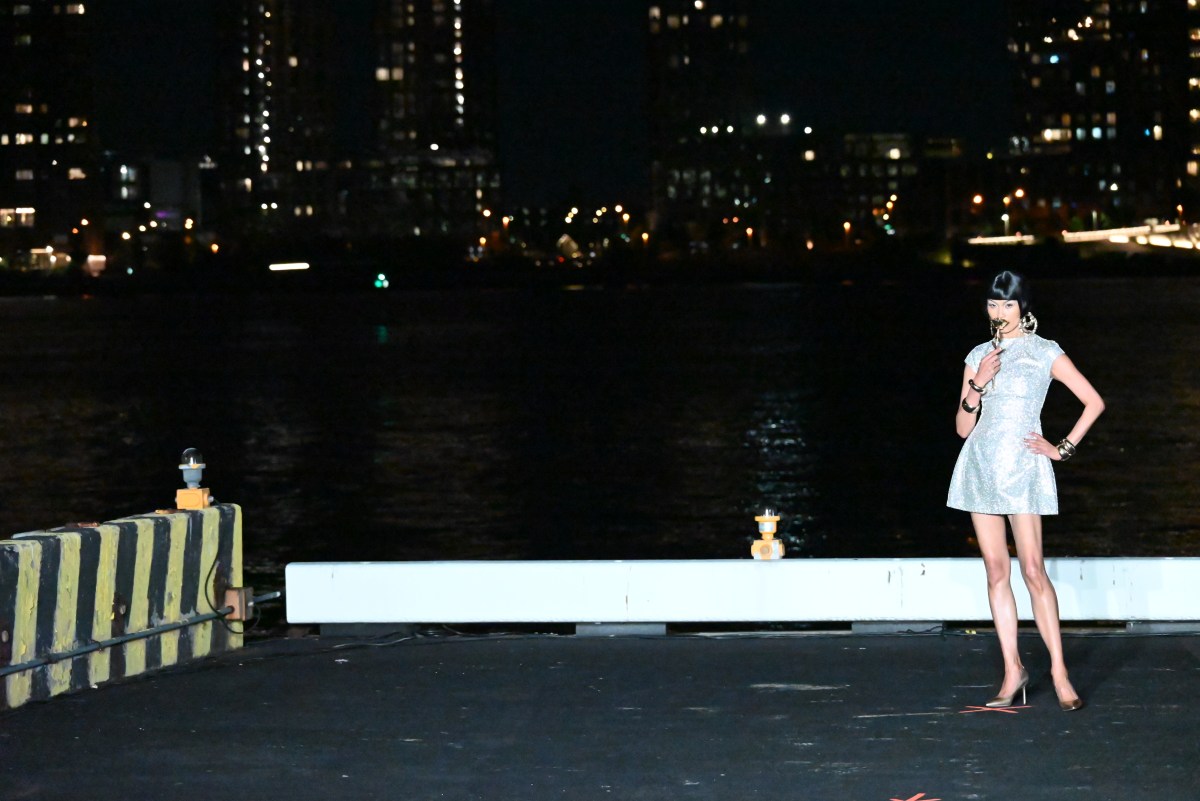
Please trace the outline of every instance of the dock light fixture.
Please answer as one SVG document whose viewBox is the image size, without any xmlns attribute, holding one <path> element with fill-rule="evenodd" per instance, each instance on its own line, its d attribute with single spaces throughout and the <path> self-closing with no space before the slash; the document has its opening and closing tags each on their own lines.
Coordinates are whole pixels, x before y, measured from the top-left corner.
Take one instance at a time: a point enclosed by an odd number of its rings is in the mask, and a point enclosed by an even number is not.
<svg viewBox="0 0 1200 801">
<path fill-rule="evenodd" d="M 211 505 L 212 501 L 209 489 L 200 487 L 203 471 L 206 466 L 201 452 L 194 448 L 187 448 L 182 454 L 179 466 L 186 488 L 177 490 L 176 495 L 176 509 L 206 509 Z"/>
<path fill-rule="evenodd" d="M 751 556 L 757 560 L 774 560 L 784 558 L 784 545 L 782 541 L 775 538 L 779 516 L 775 514 L 772 509 L 768 508 L 762 514 L 755 517 L 760 535 L 760 539 L 755 540 L 751 548 Z"/>
</svg>

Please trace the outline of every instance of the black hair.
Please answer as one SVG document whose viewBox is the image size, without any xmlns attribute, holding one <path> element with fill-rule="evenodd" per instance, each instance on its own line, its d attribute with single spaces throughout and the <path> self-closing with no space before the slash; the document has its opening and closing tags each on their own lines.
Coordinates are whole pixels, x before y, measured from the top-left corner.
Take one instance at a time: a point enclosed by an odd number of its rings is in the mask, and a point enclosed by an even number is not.
<svg viewBox="0 0 1200 801">
<path fill-rule="evenodd" d="M 1031 312 L 1031 304 L 1029 282 L 1020 274 L 1006 270 L 999 273 L 992 279 L 985 297 L 985 307 L 988 300 L 1017 300 L 1022 316 Z"/>
</svg>

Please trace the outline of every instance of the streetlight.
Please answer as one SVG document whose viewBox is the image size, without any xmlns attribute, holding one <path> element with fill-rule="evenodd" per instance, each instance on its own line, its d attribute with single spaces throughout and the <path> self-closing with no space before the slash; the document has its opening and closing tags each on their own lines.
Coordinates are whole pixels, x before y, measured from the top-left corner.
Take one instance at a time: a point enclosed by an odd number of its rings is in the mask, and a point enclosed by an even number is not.
<svg viewBox="0 0 1200 801">
<path fill-rule="evenodd" d="M 846 220 L 843 224 L 844 236 L 844 243 L 847 248 L 849 247 L 849 242 L 851 227 L 851 222 Z"/>
<path fill-rule="evenodd" d="M 1009 235 L 1009 226 L 1010 216 L 1008 213 L 1004 213 L 1001 217 L 1004 224 L 1004 235 L 1007 236 Z"/>
</svg>

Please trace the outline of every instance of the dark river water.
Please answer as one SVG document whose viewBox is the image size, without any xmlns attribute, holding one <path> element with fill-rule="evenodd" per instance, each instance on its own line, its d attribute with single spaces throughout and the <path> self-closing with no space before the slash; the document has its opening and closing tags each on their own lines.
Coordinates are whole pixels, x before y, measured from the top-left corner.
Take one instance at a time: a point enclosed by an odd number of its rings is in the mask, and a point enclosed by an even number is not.
<svg viewBox="0 0 1200 801">
<path fill-rule="evenodd" d="M 0 298 L 0 535 L 172 506 L 181 450 L 197 446 L 209 462 L 204 482 L 218 499 L 244 505 L 247 569 L 257 586 L 279 585 L 288 560 L 747 558 L 757 510 L 777 508 L 790 556 L 973 556 L 968 517 L 944 507 L 947 483 L 960 443 L 952 428 L 963 356 L 988 335 L 978 284 L 966 278 L 933 281 L 581 290 L 472 290 L 331 295 L 179 296 L 78 299 Z M 1062 515 L 1046 520 L 1048 555 L 1200 555 L 1200 380 L 1200 277 L 1043 280 L 1034 287 L 1041 335 L 1059 342 L 1107 400 L 1108 410 L 1070 463 L 1057 468 Z M 1068 431 L 1080 407 L 1063 386 L 1053 386 L 1043 420 L 1054 442 Z"/>
</svg>

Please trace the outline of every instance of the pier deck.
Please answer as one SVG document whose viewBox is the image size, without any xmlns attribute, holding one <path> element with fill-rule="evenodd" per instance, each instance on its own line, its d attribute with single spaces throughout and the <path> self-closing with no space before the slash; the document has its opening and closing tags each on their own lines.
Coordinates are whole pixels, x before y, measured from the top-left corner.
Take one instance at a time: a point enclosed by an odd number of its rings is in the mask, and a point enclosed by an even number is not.
<svg viewBox="0 0 1200 801">
<path fill-rule="evenodd" d="M 259 640 L 238 653 L 0 713 L 0 798 L 9 799 L 392 799 L 791 799 L 878 801 L 1200 798 L 1195 689 L 1200 673 L 1200 636 L 1068 635 L 1065 643 L 1073 680 L 1089 705 L 1077 713 L 1060 713 L 1048 678 L 1045 651 L 1035 633 L 1021 633 L 1021 649 L 1033 679 L 1027 709 L 982 711 L 999 677 L 998 647 L 990 630 L 978 634 L 876 635 L 833 633 L 774 636 L 599 638 L 557 636 L 416 638 L 402 641 L 319 638 Z"/>
</svg>

